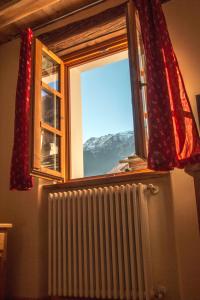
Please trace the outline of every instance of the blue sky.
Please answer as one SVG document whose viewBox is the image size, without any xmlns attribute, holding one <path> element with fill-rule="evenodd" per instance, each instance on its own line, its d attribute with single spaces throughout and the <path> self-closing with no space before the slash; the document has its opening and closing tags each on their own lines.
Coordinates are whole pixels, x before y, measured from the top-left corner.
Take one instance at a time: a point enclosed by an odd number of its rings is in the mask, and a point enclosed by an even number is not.
<svg viewBox="0 0 200 300">
<path fill-rule="evenodd" d="M 129 130 L 133 130 L 132 106 L 130 80 L 129 67 L 128 58 L 120 61 L 98 67 L 81 73 L 81 91 L 82 101 L 83 123 L 83 142 L 92 137 L 97 137 L 112 133 L 112 134 Z"/>
</svg>

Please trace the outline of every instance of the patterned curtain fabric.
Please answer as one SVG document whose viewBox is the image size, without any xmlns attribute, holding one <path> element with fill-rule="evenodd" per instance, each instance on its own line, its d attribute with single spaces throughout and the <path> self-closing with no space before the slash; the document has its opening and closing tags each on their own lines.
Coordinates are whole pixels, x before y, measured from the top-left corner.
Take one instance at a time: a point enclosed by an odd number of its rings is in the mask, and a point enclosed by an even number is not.
<svg viewBox="0 0 200 300">
<path fill-rule="evenodd" d="M 14 142 L 12 157 L 11 168 L 10 189 L 22 190 L 26 190 L 32 188 L 32 177 L 30 176 L 29 161 L 29 141 L 30 105 L 30 98 L 31 76 L 31 51 L 33 36 L 31 29 L 27 29 L 26 31 L 21 34 L 21 45 L 20 52 L 19 67 L 17 87 L 16 95 L 15 114 Z"/>
<path fill-rule="evenodd" d="M 148 165 L 150 169 L 157 170 L 172 170 L 174 167 L 183 168 L 186 164 L 200 162 L 200 140 L 183 81 L 176 57 L 170 40 L 164 15 L 162 9 L 160 0 L 133 0 L 138 11 L 146 56 L 147 70 L 147 80 L 148 84 L 147 89 L 147 103 L 149 127 L 149 142 Z"/>
</svg>

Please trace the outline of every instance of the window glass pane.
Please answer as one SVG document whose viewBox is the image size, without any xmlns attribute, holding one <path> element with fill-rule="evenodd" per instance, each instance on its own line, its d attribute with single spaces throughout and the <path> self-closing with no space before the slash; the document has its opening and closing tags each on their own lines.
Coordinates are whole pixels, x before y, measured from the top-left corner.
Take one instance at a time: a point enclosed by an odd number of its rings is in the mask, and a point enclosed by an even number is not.
<svg viewBox="0 0 200 300">
<path fill-rule="evenodd" d="M 41 94 L 41 102 L 42 118 L 42 122 L 46 123 L 51 126 L 55 128 L 60 129 L 60 99 L 55 95 L 46 90 L 42 89 Z"/>
<path fill-rule="evenodd" d="M 146 67 L 146 63 L 144 49 L 141 33 L 141 29 L 137 29 L 137 38 L 138 44 L 137 42 L 138 48 L 139 60 L 140 76 L 140 80 L 142 84 L 141 88 L 142 102 L 143 104 L 144 120 L 146 143 L 146 148 L 148 148 L 148 139 L 149 135 L 148 131 L 148 127 L 147 108 L 147 84 Z M 139 24 L 138 25 L 139 27 Z"/>
<path fill-rule="evenodd" d="M 60 65 L 45 53 L 43 53 L 42 56 L 42 81 L 47 84 L 52 88 L 58 91 L 60 91 Z"/>
<path fill-rule="evenodd" d="M 57 171 L 61 171 L 60 164 L 60 136 L 57 135 L 44 129 L 42 129 L 41 132 L 41 165 L 46 168 Z"/>
</svg>

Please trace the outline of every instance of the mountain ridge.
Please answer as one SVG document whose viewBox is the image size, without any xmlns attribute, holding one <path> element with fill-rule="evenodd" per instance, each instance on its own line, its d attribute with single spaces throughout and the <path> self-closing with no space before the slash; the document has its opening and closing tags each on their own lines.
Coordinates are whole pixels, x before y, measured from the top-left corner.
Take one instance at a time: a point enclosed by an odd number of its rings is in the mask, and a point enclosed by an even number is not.
<svg viewBox="0 0 200 300">
<path fill-rule="evenodd" d="M 134 153 L 135 150 L 134 135 L 133 131 L 126 131 L 113 134 L 108 134 L 103 136 L 97 137 L 92 137 L 85 142 L 83 146 L 84 166 L 84 176 L 89 176 L 102 175 L 110 172 L 114 167 L 118 165 L 120 160 Z"/>
</svg>

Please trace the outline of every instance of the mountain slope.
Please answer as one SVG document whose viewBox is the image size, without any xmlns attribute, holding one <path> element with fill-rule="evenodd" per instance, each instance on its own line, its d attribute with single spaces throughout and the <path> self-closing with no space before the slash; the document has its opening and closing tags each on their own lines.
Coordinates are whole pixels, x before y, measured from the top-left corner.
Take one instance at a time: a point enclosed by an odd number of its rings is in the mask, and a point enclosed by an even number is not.
<svg viewBox="0 0 200 300">
<path fill-rule="evenodd" d="M 127 132 L 122 132 L 115 134 L 110 134 L 103 136 L 97 138 L 93 137 L 87 140 L 84 144 L 83 150 L 84 160 L 84 176 L 90 176 L 101 175 L 107 173 L 117 165 L 118 165 L 120 159 L 122 159 L 134 153 L 135 152 L 134 135 L 132 131 L 125 131 Z"/>
</svg>

